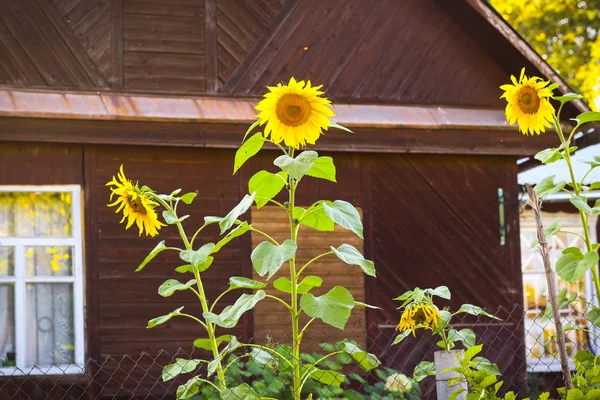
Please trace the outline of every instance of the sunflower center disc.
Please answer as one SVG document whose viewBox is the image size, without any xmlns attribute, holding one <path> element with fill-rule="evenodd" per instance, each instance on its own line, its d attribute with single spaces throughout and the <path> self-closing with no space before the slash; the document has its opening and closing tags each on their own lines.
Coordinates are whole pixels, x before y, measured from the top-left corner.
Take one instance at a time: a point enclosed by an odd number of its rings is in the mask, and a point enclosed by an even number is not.
<svg viewBox="0 0 600 400">
<path fill-rule="evenodd" d="M 128 201 L 133 211 L 139 214 L 146 214 L 146 208 L 142 205 L 140 200 L 129 198 L 128 197 Z"/>
<path fill-rule="evenodd" d="M 518 95 L 518 103 L 521 110 L 525 113 L 531 114 L 536 113 L 539 109 L 540 103 L 540 99 L 535 89 L 529 86 L 525 86 L 519 90 Z"/>
<path fill-rule="evenodd" d="M 309 102 L 302 96 L 295 94 L 284 94 L 277 103 L 276 110 L 277 117 L 284 125 L 293 126 L 301 125 L 307 122 L 311 113 L 311 107 Z"/>
</svg>

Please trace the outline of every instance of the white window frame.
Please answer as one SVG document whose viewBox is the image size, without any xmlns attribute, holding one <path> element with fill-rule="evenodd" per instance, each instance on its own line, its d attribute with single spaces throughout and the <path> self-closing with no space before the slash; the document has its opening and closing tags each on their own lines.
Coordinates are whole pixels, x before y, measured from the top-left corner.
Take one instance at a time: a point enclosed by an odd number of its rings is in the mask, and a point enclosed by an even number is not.
<svg viewBox="0 0 600 400">
<path fill-rule="evenodd" d="M 66 192 L 71 193 L 72 238 L 36 238 L 18 237 L 0 238 L 0 246 L 9 246 L 14 247 L 14 275 L 10 277 L 0 277 L 0 283 L 12 283 L 14 287 L 14 302 L 16 367 L 0 367 L 0 376 L 75 374 L 84 373 L 85 354 L 84 331 L 84 296 L 83 291 L 84 277 L 83 259 L 82 190 L 80 185 L 0 185 L 0 192 Z M 26 367 L 26 312 L 25 308 L 26 300 L 26 287 L 27 283 L 69 283 L 73 285 L 74 347 L 74 364 Z M 72 276 L 58 277 L 25 277 L 25 246 L 69 246 L 73 248 L 72 261 Z"/>
</svg>

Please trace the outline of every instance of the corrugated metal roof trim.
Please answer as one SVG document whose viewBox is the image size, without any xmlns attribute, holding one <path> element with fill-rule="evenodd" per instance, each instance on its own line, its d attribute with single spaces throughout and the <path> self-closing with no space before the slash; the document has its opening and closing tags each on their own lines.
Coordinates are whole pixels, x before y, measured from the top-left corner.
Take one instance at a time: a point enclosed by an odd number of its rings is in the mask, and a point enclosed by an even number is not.
<svg viewBox="0 0 600 400">
<path fill-rule="evenodd" d="M 0 89 L 0 116 L 35 118 L 104 120 L 121 120 L 175 122 L 253 123 L 256 113 L 254 107 L 259 100 L 209 97 L 165 97 L 121 94 L 54 92 Z M 517 129 L 507 124 L 502 110 L 455 108 L 450 107 L 335 104 L 334 109 L 336 114 L 335 121 L 349 127 L 399 127 L 429 129 L 479 129 L 483 128 L 507 130 Z"/>
</svg>

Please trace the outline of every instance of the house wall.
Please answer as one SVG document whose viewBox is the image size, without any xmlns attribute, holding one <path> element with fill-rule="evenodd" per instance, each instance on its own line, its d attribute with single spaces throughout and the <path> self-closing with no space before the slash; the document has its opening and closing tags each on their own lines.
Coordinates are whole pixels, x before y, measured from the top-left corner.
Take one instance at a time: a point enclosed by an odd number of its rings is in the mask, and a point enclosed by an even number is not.
<svg viewBox="0 0 600 400">
<path fill-rule="evenodd" d="M 362 209 L 365 228 L 364 254 L 375 262 L 379 279 L 365 277 L 365 301 L 381 307 L 384 311 L 367 311 L 368 345 L 388 364 L 408 372 L 425 357 L 431 357 L 429 338 L 409 339 L 401 346 L 387 347 L 399 317 L 393 298 L 413 287 L 449 286 L 453 292 L 452 307 L 468 302 L 494 310 L 500 306 L 509 308 L 523 300 L 519 260 L 518 219 L 515 159 L 510 157 L 438 156 L 338 153 L 333 155 L 337 168 L 338 184 L 315 179 L 300 186 L 297 204 L 309 204 L 318 199 L 343 199 Z M 157 147 L 34 145 L 20 143 L 4 145 L 0 161 L 0 184 L 35 183 L 82 183 L 85 192 L 86 290 L 87 356 L 99 360 L 106 356 L 120 357 L 127 354 L 136 357 L 90 370 L 95 379 L 90 391 L 100 398 L 147 396 L 149 390 L 143 386 L 160 378 L 160 367 L 152 361 L 163 349 L 172 354 L 180 347 L 191 352 L 191 342 L 202 333 L 185 319 L 177 319 L 151 330 L 145 328 L 148 320 L 185 304 L 187 312 L 198 313 L 199 308 L 190 293 L 178 293 L 166 299 L 157 294 L 157 286 L 166 279 L 176 277 L 177 258 L 165 252 L 138 274 L 132 271 L 159 240 L 138 236 L 134 227 L 127 232 L 119 222 L 120 217 L 107 207 L 109 192 L 104 185 L 123 163 L 127 176 L 162 192 L 181 187 L 185 190 L 198 190 L 198 198 L 186 209 L 194 216 L 188 226 L 203 215 L 225 215 L 247 191 L 247 180 L 259 169 L 275 170 L 271 164 L 276 152 L 264 152 L 249 161 L 237 175 L 231 175 L 234 151 L 211 149 L 177 149 Z M 519 357 L 523 345 L 520 321 L 509 320 L 492 325 L 476 325 L 491 358 L 499 357 L 507 387 L 522 388 L 524 360 Z M 213 297 L 227 286 L 227 277 L 234 275 L 251 276 L 250 254 L 251 244 L 249 235 L 230 243 L 205 275 L 209 296 Z M 497 187 L 502 187 L 506 193 L 507 243 L 502 247 L 499 242 Z M 252 314 L 247 312 L 235 333 L 244 339 L 253 336 Z M 175 243 L 178 236 L 170 227 L 162 230 L 160 239 Z M 180 381 L 157 386 L 152 393 L 172 392 Z M 211 231 L 199 238 L 203 242 L 217 240 L 218 232 Z M 40 171 L 40 179 L 31 178 L 32 167 Z M 431 388 L 425 384 L 425 393 L 431 393 Z M 498 341 L 497 331 L 504 332 Z M 149 356 L 137 357 L 143 351 Z"/>
<path fill-rule="evenodd" d="M 458 4 L 449 11 L 441 0 L 380 0 L 376 2 L 337 0 L 246 0 L 239 2 L 228 0 L 172 0 L 167 3 L 155 0 L 57 0 L 51 1 L 1 0 L 0 9 L 0 85 L 92 91 L 110 91 L 244 95 L 262 95 L 265 86 L 289 79 L 290 74 L 325 86 L 330 97 L 338 101 L 463 105 L 502 108 L 497 87 L 506 81 L 506 73 L 488 49 L 511 47 L 487 22 L 478 24 L 480 31 L 474 34 L 465 27 L 483 18 L 475 13 L 467 25 L 451 14 L 463 15 L 469 4 Z M 477 36 L 494 37 L 494 42 L 479 43 Z M 521 64 L 509 72 L 516 73 Z"/>
</svg>

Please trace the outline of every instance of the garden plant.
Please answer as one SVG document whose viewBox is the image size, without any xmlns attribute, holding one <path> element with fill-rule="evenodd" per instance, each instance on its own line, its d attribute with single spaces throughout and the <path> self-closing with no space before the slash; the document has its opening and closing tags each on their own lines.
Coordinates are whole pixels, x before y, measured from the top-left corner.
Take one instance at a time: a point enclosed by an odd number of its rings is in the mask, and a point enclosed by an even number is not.
<svg viewBox="0 0 600 400">
<path fill-rule="evenodd" d="M 299 400 L 304 389 L 315 382 L 337 388 L 346 380 L 342 372 L 326 367 L 327 361 L 344 353 L 366 371 L 376 368 L 381 362 L 352 342 L 342 342 L 318 359 L 301 358 L 302 341 L 314 320 L 319 319 L 337 329 L 344 329 L 353 307 L 369 307 L 355 300 L 350 292 L 342 286 L 335 286 L 321 296 L 312 295 L 311 290 L 323 284 L 323 279 L 316 275 L 306 275 L 306 267 L 324 257 L 336 257 L 371 276 L 376 276 L 374 262 L 367 260 L 354 246 L 343 244 L 315 257 L 301 266 L 296 259 L 300 226 L 305 226 L 321 231 L 332 231 L 335 223 L 363 239 L 363 228 L 359 213 L 353 205 L 343 200 L 317 200 L 305 209 L 296 204 L 296 193 L 314 178 L 336 182 L 336 168 L 331 157 L 321 156 L 314 150 L 299 150 L 307 145 L 314 144 L 329 127 L 351 132 L 330 120 L 334 114 L 329 100 L 322 96 L 321 87 L 291 78 L 289 83 L 273 86 L 256 107 L 259 112 L 255 123 L 251 125 L 235 155 L 234 174 L 267 143 L 281 152 L 273 162 L 276 172 L 260 170 L 249 179 L 247 195 L 224 217 L 206 216 L 203 223 L 190 234 L 191 217 L 180 212 L 184 205 L 191 204 L 196 196 L 195 192 L 184 193 L 179 188 L 168 194 L 161 194 L 126 177 L 123 166 L 107 185 L 111 190 L 111 206 L 117 206 L 116 213 L 122 212 L 127 229 L 136 223 L 140 233 L 155 237 L 165 225 L 176 225 L 181 238 L 182 245 L 159 242 L 135 271 L 142 271 L 160 252 L 176 252 L 183 263 L 175 272 L 190 279 L 168 279 L 157 289 L 161 296 L 168 297 L 179 291 L 189 291 L 196 296 L 202 308 L 202 315 L 190 315 L 181 308 L 148 321 L 149 329 L 161 325 L 176 317 L 188 318 L 196 322 L 206 334 L 193 343 L 197 347 L 211 352 L 211 359 L 179 359 L 163 368 L 163 380 L 169 380 L 180 374 L 192 374 L 192 378 L 178 388 L 178 399 L 190 398 L 210 386 L 223 399 L 256 399 L 269 397 L 256 391 L 260 388 L 238 380 L 226 379 L 240 358 L 248 358 L 268 369 L 277 368 L 289 371 L 292 390 L 292 399 Z M 289 310 L 292 341 L 289 352 L 280 347 L 239 342 L 238 338 L 221 331 L 235 327 L 244 313 L 250 310 L 260 301 L 276 301 Z M 211 303 L 207 297 L 201 275 L 211 267 L 220 250 L 234 239 L 249 232 L 265 238 L 251 253 L 252 264 L 261 281 L 237 276 L 229 277 L 229 287 Z M 280 243 L 268 234 L 239 219 L 254 203 L 258 209 L 270 203 L 288 215 L 290 237 Z M 223 237 L 215 243 L 198 243 L 197 239 L 202 230 L 216 228 Z M 222 307 L 222 298 L 231 291 L 244 291 L 231 306 Z M 290 274 L 274 281 L 270 280 L 286 264 Z M 299 324 L 302 313 L 311 318 L 305 325 Z M 274 198 L 285 189 L 286 199 L 280 202 Z M 277 295 L 267 294 L 265 289 L 270 285 L 277 291 Z M 158 219 L 161 208 L 163 222 Z M 211 377 L 216 374 L 216 383 Z"/>
</svg>

